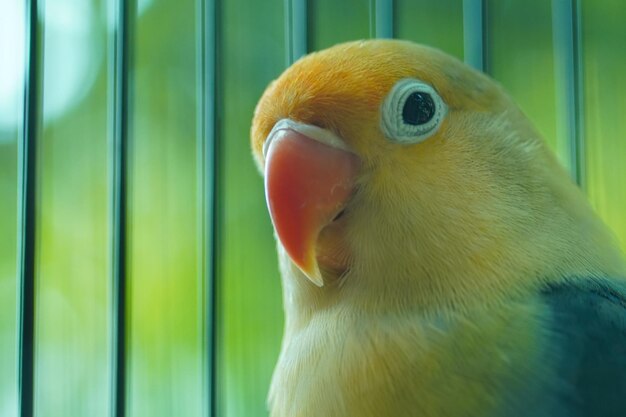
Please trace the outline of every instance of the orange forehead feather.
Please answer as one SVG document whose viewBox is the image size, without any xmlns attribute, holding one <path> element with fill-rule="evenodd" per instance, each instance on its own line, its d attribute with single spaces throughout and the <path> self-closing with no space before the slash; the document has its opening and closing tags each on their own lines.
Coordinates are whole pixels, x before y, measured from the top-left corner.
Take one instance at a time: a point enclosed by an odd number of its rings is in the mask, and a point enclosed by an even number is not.
<svg viewBox="0 0 626 417">
<path fill-rule="evenodd" d="M 500 92 L 497 86 L 478 73 L 468 68 L 457 60 L 434 49 L 404 41 L 392 40 L 369 40 L 345 43 L 305 56 L 290 67 L 275 81 L 268 86 L 256 108 L 251 132 L 252 146 L 259 167 L 263 166 L 262 149 L 265 139 L 277 121 L 286 118 L 330 129 L 348 141 L 352 138 L 362 137 L 364 133 L 379 129 L 379 109 L 384 98 L 398 80 L 409 77 L 417 78 L 432 85 L 446 102 L 450 109 L 486 107 L 492 106 Z M 362 144 L 348 143 L 354 147 Z"/>
</svg>

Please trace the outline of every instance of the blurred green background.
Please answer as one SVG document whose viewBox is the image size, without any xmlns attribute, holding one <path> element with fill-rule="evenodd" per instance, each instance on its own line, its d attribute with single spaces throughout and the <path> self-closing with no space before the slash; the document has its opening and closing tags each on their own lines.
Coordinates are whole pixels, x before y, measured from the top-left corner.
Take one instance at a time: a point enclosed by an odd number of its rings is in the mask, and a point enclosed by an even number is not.
<svg viewBox="0 0 626 417">
<path fill-rule="evenodd" d="M 36 328 L 36 416 L 109 416 L 111 387 L 109 251 L 110 181 L 108 163 L 112 62 L 109 45 L 114 25 L 113 0 L 46 0 L 41 14 L 45 42 L 38 214 Z M 201 29 L 198 17 L 201 0 L 139 0 L 135 23 L 130 178 L 129 364 L 128 416 L 201 416 L 203 412 L 203 333 L 201 225 L 202 173 L 198 152 L 201 101 L 198 97 Z M 285 1 L 223 0 L 218 9 L 218 130 L 217 330 L 217 404 L 219 416 L 266 416 L 265 396 L 279 348 L 283 322 L 280 289 L 272 231 L 265 207 L 261 179 L 250 156 L 248 131 L 254 105 L 266 85 L 285 68 Z M 626 78 L 626 25 L 626 9 L 621 0 L 582 0 L 582 28 L 584 91 L 585 184 L 591 202 L 626 248 Z M 0 294 L 0 417 L 16 417 L 16 313 L 17 147 L 23 107 L 24 0 L 0 0 Z M 507 88 L 566 165 L 566 146 L 561 117 L 550 2 L 542 0 L 489 0 L 487 22 L 489 67 L 493 76 Z M 396 0 L 395 36 L 436 46 L 463 59 L 462 0 Z M 320 49 L 341 41 L 371 37 L 370 0 L 309 0 L 309 48 Z"/>
</svg>

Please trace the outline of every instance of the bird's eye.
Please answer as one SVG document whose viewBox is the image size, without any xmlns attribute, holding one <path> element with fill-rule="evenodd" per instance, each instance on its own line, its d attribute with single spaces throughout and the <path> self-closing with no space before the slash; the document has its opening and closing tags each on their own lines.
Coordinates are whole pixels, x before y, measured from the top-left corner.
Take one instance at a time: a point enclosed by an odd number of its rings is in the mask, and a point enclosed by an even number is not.
<svg viewBox="0 0 626 417">
<path fill-rule="evenodd" d="M 447 111 L 446 105 L 433 87 L 419 80 L 407 78 L 397 82 L 383 102 L 381 113 L 381 127 L 386 137 L 391 141 L 406 144 L 418 143 L 429 137 L 437 131 Z"/>
</svg>

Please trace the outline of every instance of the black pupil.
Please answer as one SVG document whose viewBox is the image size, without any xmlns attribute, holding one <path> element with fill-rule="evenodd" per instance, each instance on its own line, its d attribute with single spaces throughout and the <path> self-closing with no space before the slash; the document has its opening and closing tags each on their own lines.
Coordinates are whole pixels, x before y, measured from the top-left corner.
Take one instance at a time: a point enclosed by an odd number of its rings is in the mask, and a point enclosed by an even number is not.
<svg viewBox="0 0 626 417">
<path fill-rule="evenodd" d="M 435 104 L 432 98 L 428 93 L 420 92 L 413 92 L 407 99 L 404 105 L 402 113 L 403 121 L 408 124 L 413 125 L 421 125 L 431 120 L 435 113 Z"/>
</svg>

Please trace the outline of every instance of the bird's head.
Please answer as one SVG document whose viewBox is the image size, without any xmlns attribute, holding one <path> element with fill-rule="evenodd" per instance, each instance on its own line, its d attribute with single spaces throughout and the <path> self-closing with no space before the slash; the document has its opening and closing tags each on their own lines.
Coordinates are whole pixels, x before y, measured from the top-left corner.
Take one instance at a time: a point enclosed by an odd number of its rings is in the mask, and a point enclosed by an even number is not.
<svg viewBox="0 0 626 417">
<path fill-rule="evenodd" d="M 391 296 L 395 304 L 414 303 L 421 305 L 461 304 L 487 290 L 497 292 L 511 286 L 500 275 L 543 275 L 561 252 L 570 257 L 567 239 L 577 242 L 570 220 L 588 216 L 588 208 L 576 190 L 526 118 L 493 80 L 438 50 L 394 39 L 345 43 L 300 59 L 267 88 L 255 111 L 251 134 L 253 153 L 265 180 L 266 198 L 278 240 L 283 272 L 296 293 L 307 294 L 317 302 L 367 292 L 371 304 Z M 596 230 L 593 218 L 586 225 Z"/>
</svg>

